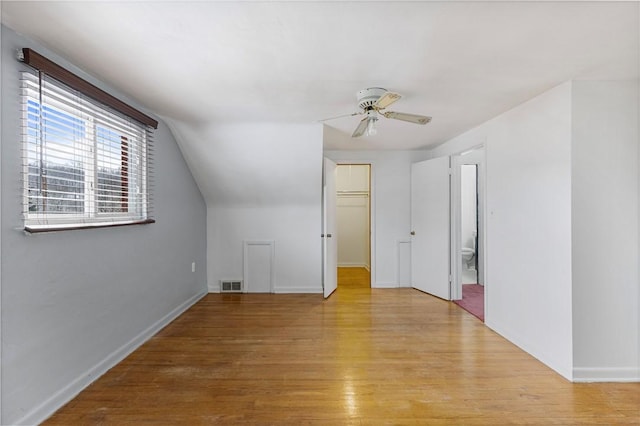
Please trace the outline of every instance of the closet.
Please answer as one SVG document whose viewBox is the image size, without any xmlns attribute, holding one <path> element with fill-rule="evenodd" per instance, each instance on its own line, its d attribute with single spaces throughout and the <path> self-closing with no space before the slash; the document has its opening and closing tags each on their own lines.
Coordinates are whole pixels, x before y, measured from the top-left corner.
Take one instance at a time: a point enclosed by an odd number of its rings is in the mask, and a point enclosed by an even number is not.
<svg viewBox="0 0 640 426">
<path fill-rule="evenodd" d="M 341 164 L 337 166 L 336 179 L 337 201 L 338 266 L 339 267 L 363 267 L 370 271 L 370 215 L 370 164 Z"/>
</svg>

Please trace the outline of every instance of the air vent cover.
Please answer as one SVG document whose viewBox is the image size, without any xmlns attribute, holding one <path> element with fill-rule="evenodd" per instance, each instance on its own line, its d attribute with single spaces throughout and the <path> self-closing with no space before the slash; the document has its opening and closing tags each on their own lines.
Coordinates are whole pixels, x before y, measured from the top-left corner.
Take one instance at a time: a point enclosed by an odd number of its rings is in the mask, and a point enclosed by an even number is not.
<svg viewBox="0 0 640 426">
<path fill-rule="evenodd" d="M 242 286 L 242 280 L 221 280 L 220 283 L 220 288 L 222 293 L 241 293 L 243 289 Z"/>
</svg>

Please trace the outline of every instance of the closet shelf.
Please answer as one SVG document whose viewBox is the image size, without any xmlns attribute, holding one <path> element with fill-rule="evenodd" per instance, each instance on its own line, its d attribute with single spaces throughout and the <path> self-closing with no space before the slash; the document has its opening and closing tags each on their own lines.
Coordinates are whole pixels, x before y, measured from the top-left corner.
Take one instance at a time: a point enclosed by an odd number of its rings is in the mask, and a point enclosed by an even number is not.
<svg viewBox="0 0 640 426">
<path fill-rule="evenodd" d="M 368 191 L 337 191 L 337 195 L 340 197 L 342 196 L 347 197 L 351 196 L 358 197 L 366 197 L 370 196 Z"/>
</svg>

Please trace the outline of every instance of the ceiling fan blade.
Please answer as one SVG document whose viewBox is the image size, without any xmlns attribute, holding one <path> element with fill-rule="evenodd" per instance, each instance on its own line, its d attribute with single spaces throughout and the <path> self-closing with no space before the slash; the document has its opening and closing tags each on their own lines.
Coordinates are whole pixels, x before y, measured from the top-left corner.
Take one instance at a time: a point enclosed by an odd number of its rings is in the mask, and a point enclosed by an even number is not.
<svg viewBox="0 0 640 426">
<path fill-rule="evenodd" d="M 365 117 L 365 118 L 361 120 L 358 126 L 355 130 L 352 135 L 353 138 L 362 136 L 365 132 L 367 128 L 369 117 Z"/>
<path fill-rule="evenodd" d="M 427 116 L 397 112 L 387 111 L 382 114 L 387 118 L 400 120 L 423 125 L 429 123 L 432 119 L 431 117 Z"/>
<path fill-rule="evenodd" d="M 383 109 L 387 107 L 395 102 L 401 98 L 401 95 L 391 92 L 386 92 L 380 97 L 374 105 L 375 110 L 376 109 Z"/>
<path fill-rule="evenodd" d="M 364 112 L 356 112 L 349 114 L 345 114 L 328 118 L 327 118 L 321 120 L 317 120 L 320 122 L 341 118 L 353 116 L 360 115 L 364 114 Z"/>
</svg>

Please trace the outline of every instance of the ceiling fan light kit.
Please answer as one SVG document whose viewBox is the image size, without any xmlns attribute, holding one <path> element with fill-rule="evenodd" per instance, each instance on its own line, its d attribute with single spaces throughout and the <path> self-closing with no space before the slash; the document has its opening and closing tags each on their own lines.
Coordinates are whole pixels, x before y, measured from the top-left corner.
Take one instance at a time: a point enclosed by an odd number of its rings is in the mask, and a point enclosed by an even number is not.
<svg viewBox="0 0 640 426">
<path fill-rule="evenodd" d="M 360 90 L 356 94 L 359 107 L 362 111 L 326 119 L 320 121 L 325 121 L 349 116 L 362 115 L 367 115 L 362 119 L 353 133 L 351 137 L 369 136 L 373 136 L 377 134 L 376 123 L 378 120 L 378 112 L 386 118 L 399 120 L 416 124 L 425 125 L 431 121 L 431 117 L 421 115 L 404 113 L 389 111 L 382 111 L 390 105 L 394 103 L 402 97 L 399 94 L 387 91 L 385 88 L 373 87 Z"/>
<path fill-rule="evenodd" d="M 377 116 L 377 112 L 374 110 L 368 113 L 367 127 L 365 133 L 365 135 L 370 136 L 374 136 L 377 134 L 377 130 L 375 126 L 378 120 Z"/>
</svg>

